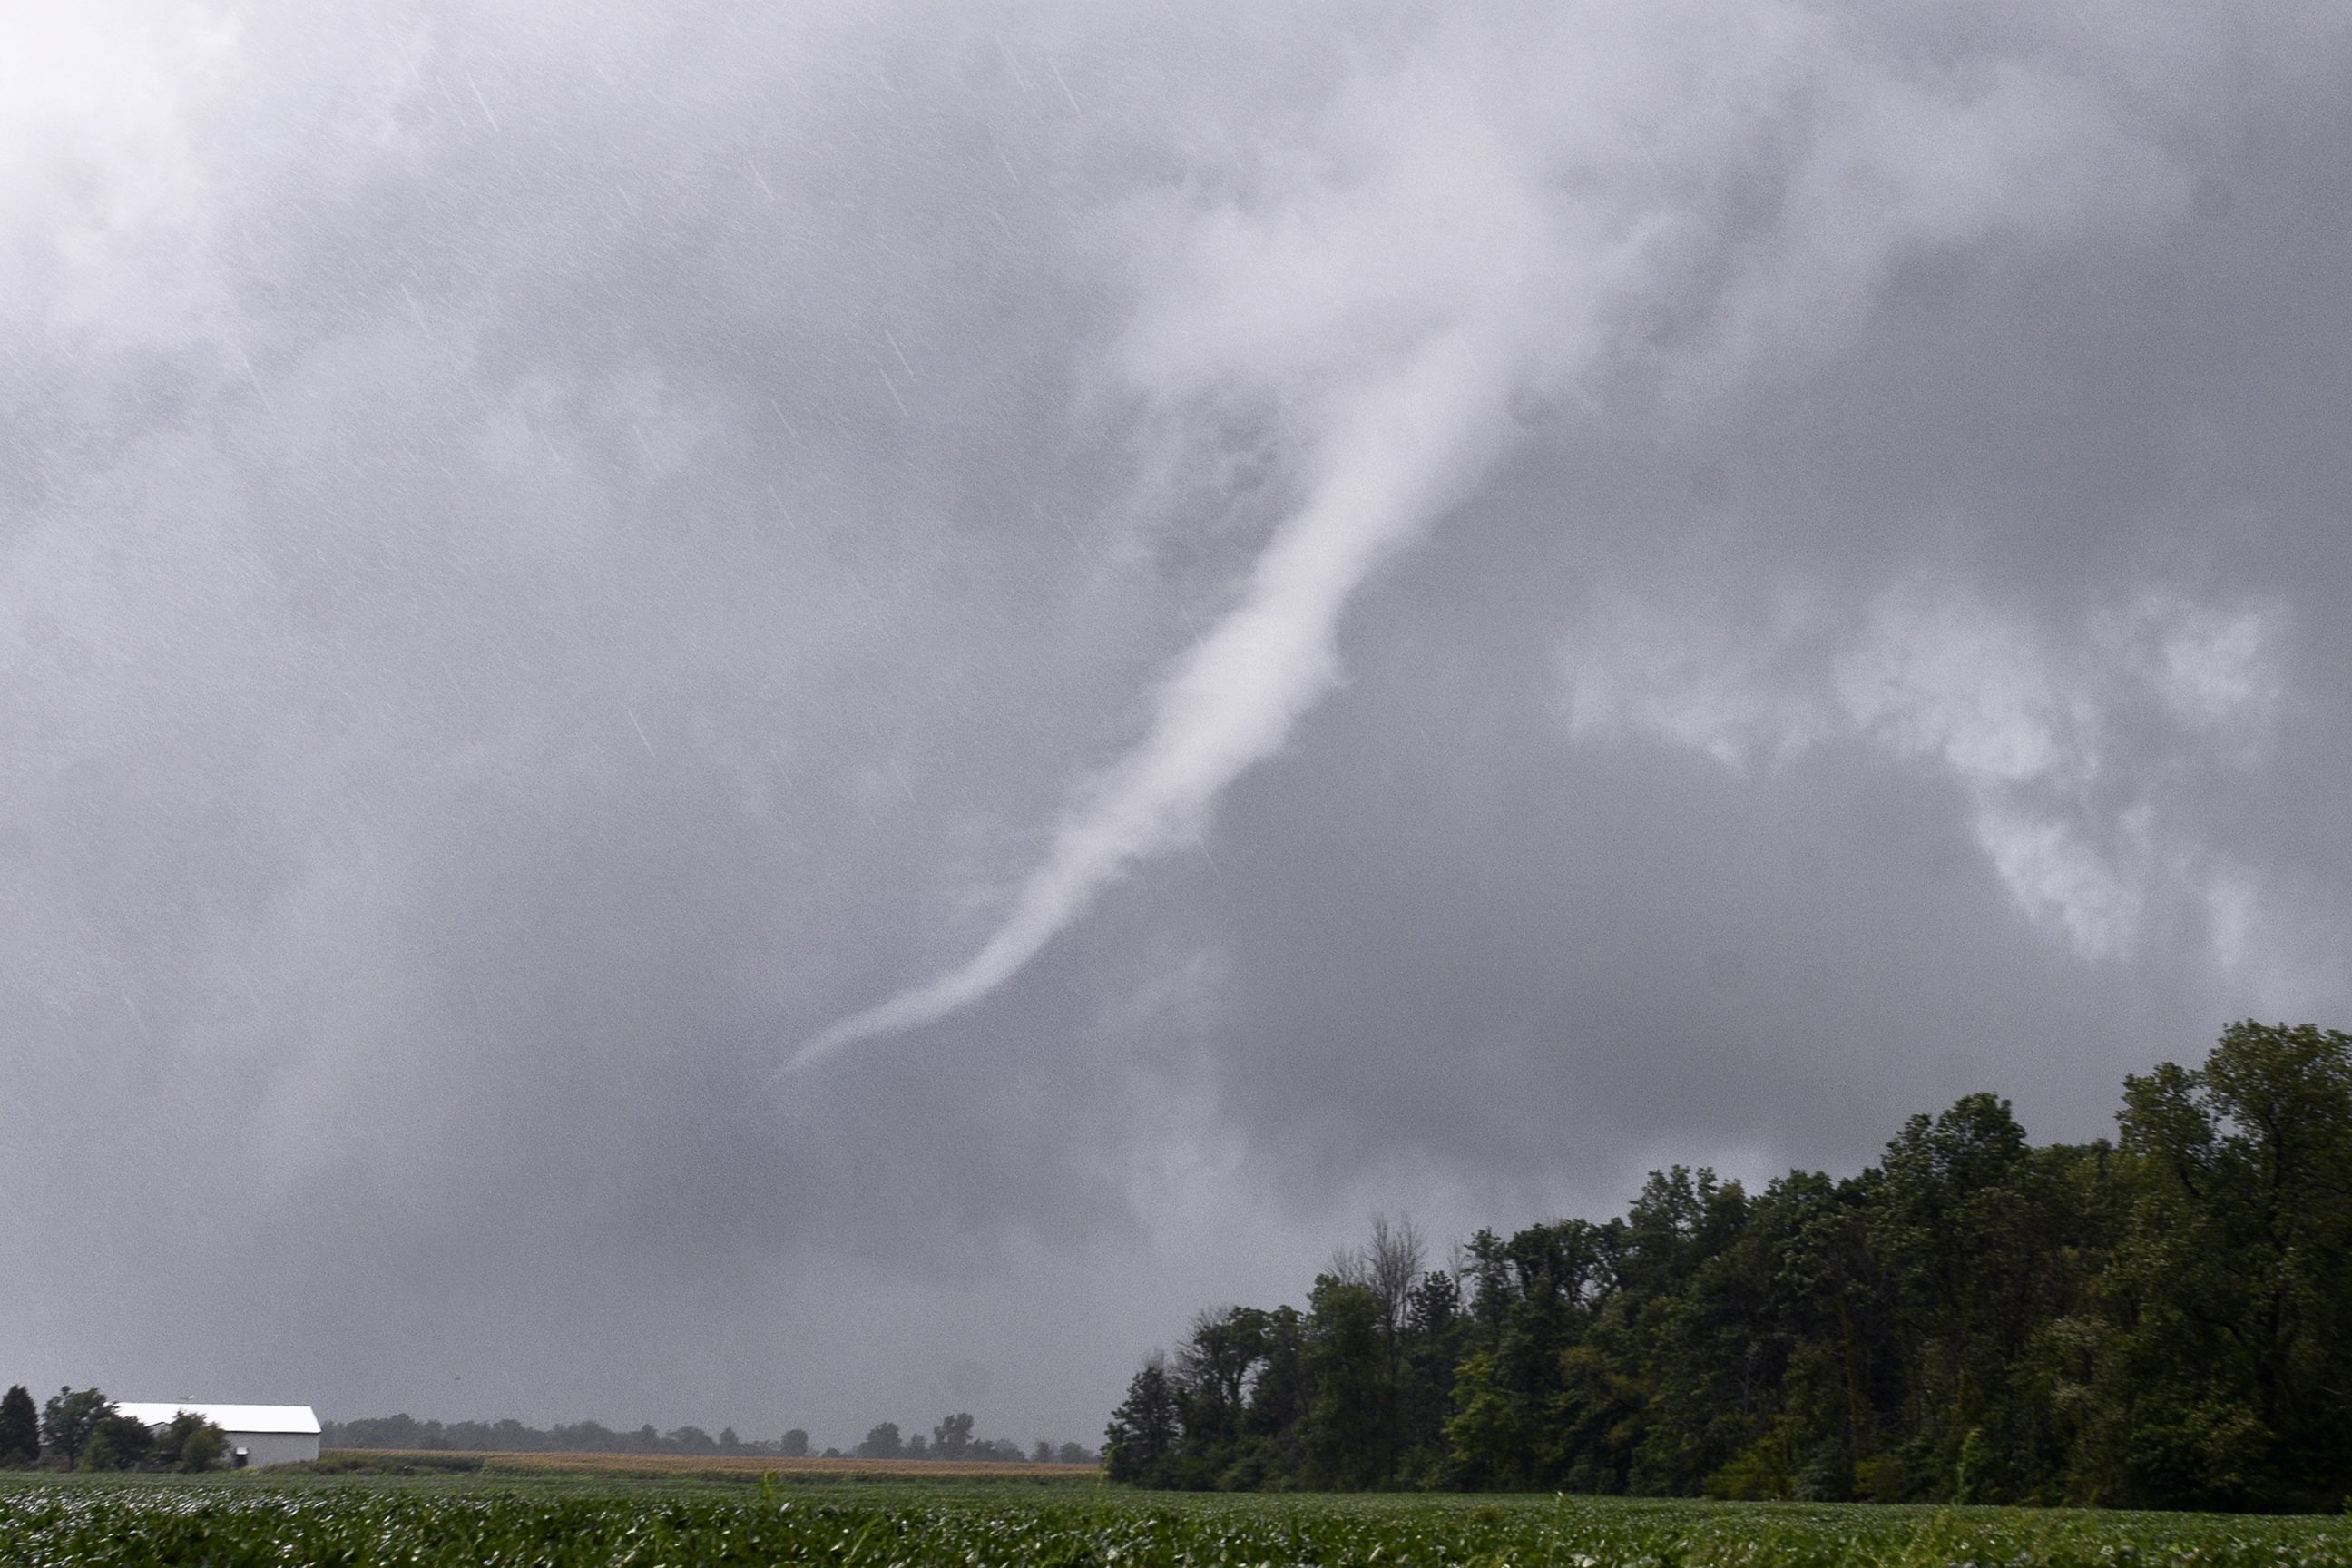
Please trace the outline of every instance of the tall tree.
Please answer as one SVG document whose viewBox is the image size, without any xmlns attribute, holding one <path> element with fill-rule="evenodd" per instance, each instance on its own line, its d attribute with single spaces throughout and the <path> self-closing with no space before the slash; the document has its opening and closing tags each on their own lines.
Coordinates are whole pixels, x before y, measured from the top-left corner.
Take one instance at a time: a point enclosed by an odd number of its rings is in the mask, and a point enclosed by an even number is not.
<svg viewBox="0 0 2352 1568">
<path fill-rule="evenodd" d="M 97 1388 L 76 1390 L 62 1385 L 58 1393 L 45 1402 L 40 1424 L 43 1456 L 67 1468 L 74 1468 L 98 1421 L 111 1410 L 111 1404 Z"/>
<path fill-rule="evenodd" d="M 40 1436 L 37 1409 L 26 1387 L 19 1384 L 10 1386 L 0 1399 L 0 1466 L 30 1466 L 39 1458 Z"/>
<path fill-rule="evenodd" d="M 1239 1484 L 1226 1476 L 1244 1458 L 1249 1396 L 1267 1350 L 1268 1314 L 1258 1309 L 1239 1307 L 1199 1314 L 1174 1361 L 1171 1375 L 1179 1398 L 1181 1484 L 1194 1489 Z"/>
<path fill-rule="evenodd" d="M 961 1459 L 970 1456 L 973 1447 L 974 1417 L 969 1413 L 957 1413 L 946 1416 L 933 1430 L 931 1447 L 932 1457 L 942 1459 Z"/>
<path fill-rule="evenodd" d="M 1304 1478 L 1309 1485 L 1341 1489 L 1360 1489 L 1383 1484 L 1392 1476 L 1396 1457 L 1396 1390 L 1384 1301 L 1371 1285 L 1350 1282 L 1328 1274 L 1318 1277 L 1310 1295 L 1305 1362 L 1313 1390 L 1301 1437 L 1306 1461 Z"/>
<path fill-rule="evenodd" d="M 1165 1356 L 1155 1352 L 1131 1380 L 1126 1400 L 1115 1410 L 1106 1430 L 1104 1459 L 1110 1479 L 1166 1485 L 1169 1478 L 1163 1473 L 1168 1461 L 1174 1457 L 1181 1434 L 1180 1404 L 1177 1385 L 1170 1375 Z"/>
<path fill-rule="evenodd" d="M 2335 1030 L 2234 1024 L 2200 1069 L 2168 1064 L 2126 1081 L 2120 1152 L 2128 1205 L 2115 1282 L 2116 1331 L 2107 1350 L 2103 1384 L 2112 1414 L 2102 1433 L 2101 1473 L 2122 1500 L 2224 1507 L 2333 1506 L 2352 1489 L 2352 1037 Z"/>
<path fill-rule="evenodd" d="M 1429 1488 L 1450 1478 L 1452 1464 L 1445 1426 L 1453 1409 L 1456 1372 L 1467 1332 L 1462 1281 L 1452 1269 L 1433 1269 L 1423 1274 L 1410 1294 L 1402 1329 L 1397 1396 L 1397 1420 L 1402 1456 L 1398 1479 L 1411 1485 Z"/>
<path fill-rule="evenodd" d="M 2014 1376 L 2035 1330 L 2051 1316 L 2064 1289 L 2065 1251 L 2082 1239 L 2066 1205 L 2059 1163 L 2034 1155 L 2007 1101 L 1983 1093 L 1965 1096 L 1935 1119 L 1916 1115 L 1888 1147 L 1871 1196 L 1873 1247 L 1891 1275 L 1908 1405 L 1896 1422 L 1909 1436 L 1883 1463 L 1874 1489 L 1879 1494 L 1964 1501 L 2014 1500 L 2030 1493 L 2033 1476 L 2049 1467 L 2042 1424 Z"/>
</svg>

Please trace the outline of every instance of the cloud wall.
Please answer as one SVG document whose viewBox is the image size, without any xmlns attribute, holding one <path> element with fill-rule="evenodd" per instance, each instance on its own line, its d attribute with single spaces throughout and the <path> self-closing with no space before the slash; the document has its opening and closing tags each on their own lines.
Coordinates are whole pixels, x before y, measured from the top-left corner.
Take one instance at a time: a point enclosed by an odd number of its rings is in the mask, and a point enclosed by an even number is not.
<svg viewBox="0 0 2352 1568">
<path fill-rule="evenodd" d="M 291 5 L 126 2 L 26 21 L 0 74 L 0 1260 L 40 1289 L 0 1327 L 0 1380 L 441 1415 L 809 1428 L 829 1442 L 969 1407 L 992 1434 L 1088 1437 L 1139 1354 L 1207 1301 L 1291 1298 L 1376 1207 L 1443 1235 L 1617 1205 L 1652 1163 L 1853 1167 L 1906 1115 L 1982 1087 L 2012 1095 L 2037 1137 L 2097 1135 L 2121 1073 L 2197 1051 L 2231 1016 L 2336 1016 L 2352 865 L 2341 823 L 2352 653 L 2341 626 L 2352 329 L 2342 26 L 2323 10 L 1850 5 L 1297 8 L 396 5 L 353 22 Z"/>
</svg>

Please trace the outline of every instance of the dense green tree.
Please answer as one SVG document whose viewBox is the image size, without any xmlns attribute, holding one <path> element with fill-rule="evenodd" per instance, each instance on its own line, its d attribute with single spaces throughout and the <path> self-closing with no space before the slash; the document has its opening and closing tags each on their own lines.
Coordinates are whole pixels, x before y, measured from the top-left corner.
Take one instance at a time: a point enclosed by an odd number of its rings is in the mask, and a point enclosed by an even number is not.
<svg viewBox="0 0 2352 1568">
<path fill-rule="evenodd" d="M 1452 1468 L 1446 1426 L 1454 1406 L 1455 1375 L 1467 1330 L 1461 1280 L 1449 1270 L 1432 1270 L 1423 1275 L 1410 1294 L 1401 1336 L 1395 1415 L 1401 1453 L 1397 1479 L 1422 1488 L 1443 1484 Z"/>
<path fill-rule="evenodd" d="M 894 1422 L 884 1422 L 873 1426 L 856 1450 L 856 1457 L 876 1459 L 890 1459 L 901 1457 L 903 1447 L 899 1429 Z"/>
<path fill-rule="evenodd" d="M 1568 1351 L 1581 1342 L 1612 1287 L 1616 1243 L 1613 1226 L 1572 1219 L 1531 1227 L 1506 1239 L 1482 1229 L 1467 1247 L 1468 1321 L 1459 1341 L 1465 1350 L 1454 1373 L 1454 1414 L 1446 1426 L 1454 1473 L 1463 1484 L 1475 1488 L 1517 1489 L 1561 1484 L 1570 1462 L 1556 1440 L 1551 1423 L 1566 1390 Z M 1604 1490 L 1596 1479 L 1585 1489 Z"/>
<path fill-rule="evenodd" d="M 1875 1164 L 1845 1180 L 1796 1171 L 1753 1195 L 1702 1169 L 1654 1173 L 1620 1219 L 1569 1220 L 1471 1238 L 1454 1268 L 1425 1270 L 1411 1227 L 1375 1223 L 1370 1245 L 1339 1255 L 1299 1309 L 1229 1308 L 1200 1316 L 1174 1361 L 1147 1366 L 1114 1422 L 1114 1478 L 1160 1486 L 1360 1488 L 1410 1485 L 1830 1500 L 2126 1502 L 2165 1507 L 2334 1508 L 2352 1488 L 2352 1036 L 2250 1023 L 2231 1026 L 2206 1063 L 2126 1079 L 2118 1144 L 2032 1146 L 2006 1100 L 1981 1092 L 1905 1122 Z"/>
<path fill-rule="evenodd" d="M 98 1421 L 111 1410 L 111 1404 L 97 1388 L 76 1390 L 62 1385 L 58 1393 L 44 1403 L 40 1426 L 43 1461 L 63 1468 L 74 1468 Z"/>
<path fill-rule="evenodd" d="M 1112 1479 L 1162 1485 L 1179 1484 L 1172 1470 L 1182 1432 L 1180 1391 L 1163 1355 L 1154 1353 L 1132 1379 L 1126 1400 L 1115 1410 L 1107 1427 L 1104 1455 L 1107 1472 Z"/>
<path fill-rule="evenodd" d="M 217 1467 L 228 1454 L 229 1446 L 224 1430 L 207 1418 L 189 1411 L 180 1411 L 170 1423 L 156 1432 L 148 1458 L 153 1467 L 190 1473 L 200 1473 Z"/>
<path fill-rule="evenodd" d="M 1360 1489 L 1380 1485 L 1391 1477 L 1396 1458 L 1397 1404 L 1381 1298 L 1370 1285 L 1344 1280 L 1327 1274 L 1318 1278 L 1310 1295 L 1305 1365 L 1313 1390 L 1301 1438 L 1306 1461 L 1301 1473 L 1307 1485 L 1339 1489 Z"/>
<path fill-rule="evenodd" d="M 126 1470 L 141 1468 L 155 1446 L 155 1435 L 146 1425 L 131 1417 L 109 1409 L 92 1423 L 74 1468 L 94 1471 Z"/>
<path fill-rule="evenodd" d="M 962 1459 L 972 1456 L 974 1418 L 970 1413 L 957 1413 L 944 1417 L 932 1432 L 931 1457 L 942 1459 Z"/>
<path fill-rule="evenodd" d="M 2168 1065 L 2126 1081 L 2119 1157 L 2127 1215 L 2113 1279 L 2113 1331 L 2102 1350 L 2104 1405 L 2095 1471 L 2118 1500 L 2182 1502 L 2216 1507 L 2327 1507 L 2352 1490 L 2352 1037 L 2333 1030 L 2245 1023 L 2232 1026 L 2200 1069 Z"/>
<path fill-rule="evenodd" d="M 40 1436 L 37 1409 L 26 1387 L 19 1384 L 10 1386 L 0 1399 L 0 1467 L 29 1466 L 39 1458 Z"/>
<path fill-rule="evenodd" d="M 1168 1375 L 1177 1401 L 1178 1437 L 1174 1452 L 1163 1466 L 1169 1483 L 1194 1489 L 1248 1488 L 1259 1484 L 1268 1466 L 1251 1430 L 1251 1399 L 1270 1352 L 1272 1316 L 1255 1308 L 1235 1308 L 1196 1315 L 1191 1333 L 1179 1348 Z"/>
<path fill-rule="evenodd" d="M 2063 1151 L 2032 1151 L 2006 1100 L 1975 1093 L 1936 1118 L 1914 1117 L 1888 1148 L 1871 1194 L 1871 1243 L 1886 1275 L 1906 1404 L 1892 1421 L 1904 1436 L 1872 1467 L 1872 1494 L 1965 1501 L 2022 1500 L 2062 1458 L 2051 1450 L 2049 1424 L 2017 1379 L 2029 1342 L 2071 1295 L 2068 1258 L 2086 1239 L 2084 1223 L 2069 1209 Z"/>
</svg>

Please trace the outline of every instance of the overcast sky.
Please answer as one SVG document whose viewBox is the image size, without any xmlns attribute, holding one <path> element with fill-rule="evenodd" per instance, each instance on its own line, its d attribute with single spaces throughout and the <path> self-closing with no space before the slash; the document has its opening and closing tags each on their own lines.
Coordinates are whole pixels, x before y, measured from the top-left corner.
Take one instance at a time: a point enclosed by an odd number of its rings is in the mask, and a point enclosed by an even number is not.
<svg viewBox="0 0 2352 1568">
<path fill-rule="evenodd" d="M 1992 1089 L 2042 1141 L 2105 1132 L 2123 1073 L 2200 1056 L 2228 1019 L 2352 1021 L 2352 36 L 2335 5 L 1323 4 L 92 4 L 0 13 L 0 1380 L 378 1414 L 808 1428 L 822 1446 L 970 1408 L 983 1435 L 1095 1441 L 1137 1360 L 1210 1303 L 1291 1300 L 1377 1210 L 1435 1237 L 1619 1209 L 1650 1166 L 1858 1169 L 1909 1114 Z"/>
</svg>

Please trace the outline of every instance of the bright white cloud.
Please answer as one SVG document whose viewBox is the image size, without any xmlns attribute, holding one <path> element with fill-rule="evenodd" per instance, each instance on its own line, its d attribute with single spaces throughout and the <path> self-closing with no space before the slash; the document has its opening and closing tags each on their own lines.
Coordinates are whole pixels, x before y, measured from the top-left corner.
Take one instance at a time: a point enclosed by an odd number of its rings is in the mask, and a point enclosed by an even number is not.
<svg viewBox="0 0 2352 1568">
<path fill-rule="evenodd" d="M 1969 595 L 1910 589 L 1885 595 L 1857 626 L 1845 626 L 1819 602 L 1758 625 L 1610 595 L 1562 647 L 1563 710 L 1572 733 L 1594 741 L 1640 734 L 1698 751 L 1738 771 L 1788 762 L 1823 744 L 1858 745 L 1947 777 L 1969 804 L 1975 840 L 2023 916 L 2088 959 L 2120 959 L 2138 946 L 2152 903 L 2183 896 L 2206 911 L 2214 957 L 2227 967 L 2245 959 L 2246 872 L 2163 813 L 2148 789 L 2169 767 L 2232 766 L 2255 760 L 2281 693 L 2273 616 L 2249 605 L 2204 606 L 2177 593 L 2145 593 L 2088 617 L 2082 634 L 2065 639 Z M 2145 731 L 2149 709 L 2167 721 L 2159 766 L 2137 758 L 2126 780 L 2110 759 L 2126 725 Z"/>
</svg>

